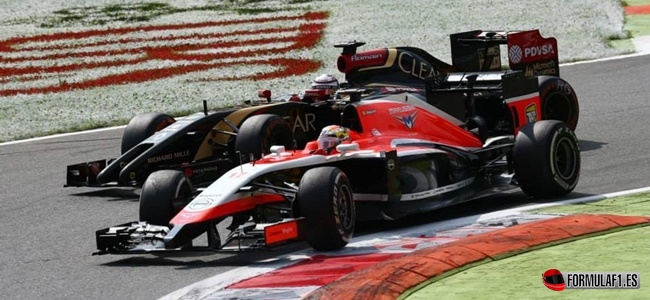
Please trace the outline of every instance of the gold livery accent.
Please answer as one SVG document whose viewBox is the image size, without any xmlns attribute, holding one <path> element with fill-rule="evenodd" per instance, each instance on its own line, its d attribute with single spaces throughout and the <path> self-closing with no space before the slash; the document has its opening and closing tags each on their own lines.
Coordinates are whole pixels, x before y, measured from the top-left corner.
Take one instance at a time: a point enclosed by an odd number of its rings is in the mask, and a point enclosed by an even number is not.
<svg viewBox="0 0 650 300">
<path fill-rule="evenodd" d="M 213 148 L 210 141 L 211 140 L 216 144 L 226 144 L 232 136 L 224 134 L 219 134 L 214 137 L 207 135 L 198 149 L 194 157 L 194 162 L 203 159 L 208 158 L 213 156 Z M 280 103 L 268 104 L 261 106 L 256 106 L 239 109 L 224 117 L 233 124 L 240 126 L 243 120 L 251 114 L 263 107 L 268 107 L 283 104 L 281 101 Z M 221 119 L 212 129 L 216 131 L 232 131 L 232 128 L 225 122 Z"/>
</svg>

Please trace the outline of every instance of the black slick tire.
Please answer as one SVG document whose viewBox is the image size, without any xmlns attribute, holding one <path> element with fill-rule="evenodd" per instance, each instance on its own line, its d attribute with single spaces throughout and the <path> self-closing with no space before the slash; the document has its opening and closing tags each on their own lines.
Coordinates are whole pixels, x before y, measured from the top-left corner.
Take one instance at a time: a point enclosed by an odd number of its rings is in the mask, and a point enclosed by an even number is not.
<svg viewBox="0 0 650 300">
<path fill-rule="evenodd" d="M 122 136 L 121 149 L 121 153 L 123 154 L 158 131 L 159 131 L 175 122 L 175 119 L 168 115 L 163 113 L 145 113 L 136 116 L 130 120 Z"/>
<path fill-rule="evenodd" d="M 577 137 L 571 129 L 563 122 L 555 120 L 545 120 L 527 124 L 519 131 L 516 137 L 513 152 L 514 169 L 516 178 L 521 188 L 528 196 L 542 198 L 559 197 L 570 193 L 578 183 L 580 172 L 581 160 Z"/>
<path fill-rule="evenodd" d="M 242 162 L 245 163 L 250 161 L 249 157 L 251 153 L 255 159 L 259 159 L 264 154 L 268 154 L 271 146 L 276 145 L 281 145 L 288 149 L 293 149 L 294 140 L 292 131 L 287 122 L 282 117 L 271 114 L 261 114 L 250 117 L 244 121 L 240 127 L 235 143 L 235 148 L 242 156 Z"/>
<path fill-rule="evenodd" d="M 142 188 L 139 201 L 140 205 L 139 212 L 140 220 L 155 225 L 167 226 L 172 218 L 190 201 L 193 191 L 192 184 L 182 172 L 174 170 L 159 170 L 151 174 L 146 180 Z"/>
<path fill-rule="evenodd" d="M 305 172 L 300 182 L 297 201 L 299 201 L 299 215 L 305 218 L 306 239 L 312 248 L 319 251 L 331 251 L 340 249 L 346 246 L 352 237 L 356 220 L 356 215 L 352 188 L 348 177 L 339 169 L 335 167 L 318 167 Z"/>
</svg>

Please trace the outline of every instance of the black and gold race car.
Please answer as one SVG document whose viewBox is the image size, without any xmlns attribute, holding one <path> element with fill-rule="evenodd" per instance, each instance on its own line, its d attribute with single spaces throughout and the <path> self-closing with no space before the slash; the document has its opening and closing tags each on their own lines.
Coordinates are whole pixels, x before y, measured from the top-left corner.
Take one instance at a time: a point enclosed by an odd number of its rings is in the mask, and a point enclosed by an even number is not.
<svg viewBox="0 0 650 300">
<path fill-rule="evenodd" d="M 315 138 L 323 126 L 340 121 L 340 114 L 334 106 L 326 102 L 310 103 L 302 101 L 269 100 L 262 104 L 216 111 L 207 110 L 177 119 L 163 113 L 148 113 L 137 115 L 128 123 L 122 136 L 121 149 L 121 156 L 113 159 L 105 159 L 67 166 L 67 178 L 65 186 L 85 186 L 98 187 L 121 186 L 141 186 L 148 175 L 157 170 L 168 169 L 181 170 L 190 178 L 194 184 L 209 183 L 234 166 L 251 159 L 248 155 L 244 157 L 236 153 L 244 151 L 261 156 L 263 151 L 273 145 L 283 145 L 290 149 L 304 146 L 306 142 Z M 239 127 L 247 118 L 260 114 L 269 114 L 283 116 L 284 122 L 269 124 L 261 124 L 268 132 L 247 133 L 239 131 Z M 236 139 L 243 134 L 247 139 Z M 290 129 L 287 135 L 286 126 Z"/>
</svg>

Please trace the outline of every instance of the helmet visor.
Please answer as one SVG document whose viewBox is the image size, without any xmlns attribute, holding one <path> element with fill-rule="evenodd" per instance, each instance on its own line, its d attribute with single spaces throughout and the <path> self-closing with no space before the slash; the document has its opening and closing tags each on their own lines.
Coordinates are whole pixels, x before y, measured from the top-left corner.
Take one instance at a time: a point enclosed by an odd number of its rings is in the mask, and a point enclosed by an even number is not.
<svg viewBox="0 0 650 300">
<path fill-rule="evenodd" d="M 334 147 L 338 145 L 340 142 L 339 138 L 335 137 L 323 136 L 318 138 L 318 141 L 317 139 L 319 149 L 326 150 Z"/>
</svg>

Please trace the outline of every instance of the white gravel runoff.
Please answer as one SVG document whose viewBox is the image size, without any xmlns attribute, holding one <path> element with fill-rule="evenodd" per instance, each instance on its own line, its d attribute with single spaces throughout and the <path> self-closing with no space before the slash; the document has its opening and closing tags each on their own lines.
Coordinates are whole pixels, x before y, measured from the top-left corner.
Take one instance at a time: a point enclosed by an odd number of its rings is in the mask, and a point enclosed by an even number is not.
<svg viewBox="0 0 650 300">
<path fill-rule="evenodd" d="M 200 29 L 141 32 L 91 39 L 11 44 L 11 47 L 33 47 L 15 52 L 5 51 L 9 39 L 54 33 L 64 33 L 112 28 L 207 22 L 299 15 L 307 11 L 329 11 L 323 38 L 311 49 L 293 50 L 280 54 L 224 59 L 220 62 L 236 62 L 233 66 L 210 69 L 141 83 L 116 85 L 52 93 L 0 96 L 0 142 L 103 126 L 124 124 L 137 113 L 160 111 L 176 115 L 202 110 L 202 100 L 208 100 L 210 107 L 217 107 L 255 98 L 258 88 L 271 89 L 275 95 L 297 92 L 307 87 L 311 79 L 324 72 L 342 77 L 334 66 L 341 49 L 332 48 L 335 43 L 354 39 L 368 42 L 364 49 L 409 45 L 422 48 L 444 61 L 451 62 L 448 34 L 469 30 L 510 30 L 539 29 L 543 36 L 557 37 L 560 61 L 565 63 L 621 55 L 627 51 L 608 47 L 607 40 L 626 37 L 623 30 L 624 12 L 618 0 L 548 0 L 544 1 L 522 0 L 408 0 L 402 1 L 368 0 L 261 1 L 251 4 L 239 4 L 245 8 L 272 8 L 278 11 L 258 14 L 238 14 L 232 11 L 214 10 L 214 6 L 247 1 L 157 1 L 168 10 L 172 7 L 184 12 L 154 16 L 147 21 L 129 22 L 108 19 L 102 11 L 144 3 L 122 0 L 3 0 L 0 15 L 0 93 L 13 89 L 31 89 L 75 83 L 114 74 L 189 64 L 194 62 L 161 59 L 138 64 L 77 70 L 44 72 L 32 71 L 18 75 L 7 70 L 28 68 L 53 68 L 82 63 L 107 63 L 137 59 L 141 53 L 127 53 L 76 58 L 66 55 L 87 51 L 118 50 L 150 45 L 165 45 L 164 36 L 188 37 L 184 40 L 169 41 L 170 45 L 179 43 L 200 44 L 202 39 L 195 36 L 212 32 L 290 27 L 308 23 L 304 21 L 277 21 L 272 24 L 248 24 Z M 242 64 L 251 60 L 265 60 L 284 57 L 317 60 L 323 63 L 322 69 L 301 75 L 258 81 L 245 80 L 223 81 L 218 78 L 253 75 L 276 70 L 273 66 Z M 61 22 L 61 16 L 74 11 L 86 22 Z M 288 32 L 260 34 L 259 38 L 286 38 L 296 33 Z M 256 48 L 267 49 L 288 46 L 286 42 L 279 41 Z M 200 49 L 191 53 L 216 54 L 225 51 Z M 111 44 L 120 39 L 130 39 L 124 47 Z M 254 36 L 229 37 L 237 41 L 259 37 Z M 38 58 L 47 54 L 60 56 L 45 61 Z M 122 9 L 123 13 L 134 14 L 138 13 Z M 49 29 L 40 24 L 51 24 Z"/>
</svg>

